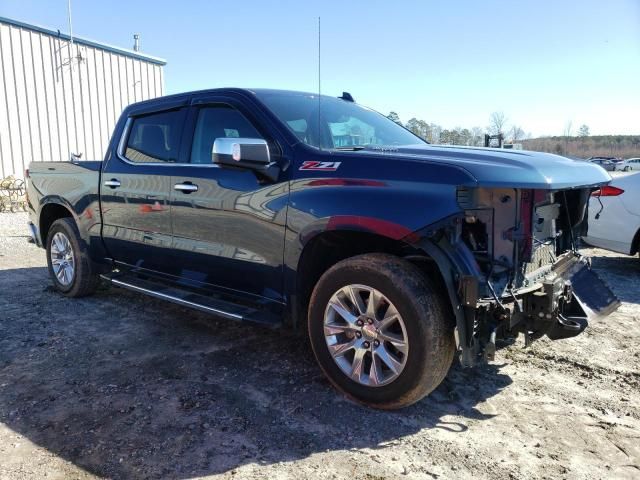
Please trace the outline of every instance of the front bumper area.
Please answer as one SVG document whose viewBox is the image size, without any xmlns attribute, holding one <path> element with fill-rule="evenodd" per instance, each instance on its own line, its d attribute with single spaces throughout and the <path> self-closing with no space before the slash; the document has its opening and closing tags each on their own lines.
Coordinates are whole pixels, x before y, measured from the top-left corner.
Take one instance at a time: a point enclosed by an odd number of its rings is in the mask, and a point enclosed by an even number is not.
<svg viewBox="0 0 640 480">
<path fill-rule="evenodd" d="M 455 317 L 460 360 L 462 366 L 471 366 L 484 361 L 493 360 L 498 339 L 515 337 L 523 333 L 526 345 L 545 335 L 554 340 L 576 336 L 586 329 L 590 320 L 610 314 L 619 307 L 620 302 L 606 285 L 591 268 L 588 259 L 573 251 L 569 251 L 559 256 L 548 271 L 532 283 L 513 288 L 506 281 L 498 294 L 465 243 L 441 235 L 422 239 L 419 244 L 422 249 L 437 265 L 445 284 Z"/>
<path fill-rule="evenodd" d="M 542 286 L 521 296 L 514 295 L 513 310 L 509 318 L 509 331 L 513 333 L 524 333 L 526 345 L 535 339 L 545 335 L 554 340 L 573 337 L 581 333 L 588 325 L 588 321 L 611 314 L 620 306 L 620 302 L 608 287 L 591 268 L 589 260 L 573 252 L 568 252 L 557 261 L 552 270 L 541 282 Z"/>
</svg>

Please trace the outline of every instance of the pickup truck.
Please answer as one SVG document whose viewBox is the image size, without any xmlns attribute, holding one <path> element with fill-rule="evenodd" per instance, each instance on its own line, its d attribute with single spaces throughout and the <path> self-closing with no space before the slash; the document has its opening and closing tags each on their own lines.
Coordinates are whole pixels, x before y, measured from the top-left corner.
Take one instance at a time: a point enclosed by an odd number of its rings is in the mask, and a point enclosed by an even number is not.
<svg viewBox="0 0 640 480">
<path fill-rule="evenodd" d="M 307 334 L 317 362 L 330 381 L 346 395 L 366 405 L 388 409 L 404 407 L 427 395 L 444 380 L 455 356 L 465 367 L 493 359 L 497 340 L 523 335 L 526 345 L 544 335 L 556 340 L 582 333 L 591 317 L 605 317 L 620 303 L 577 250 L 590 193 L 610 182 L 610 176 L 599 166 L 544 153 L 431 145 L 382 115 L 357 104 L 349 93 L 334 97 L 287 91 L 227 88 L 187 93 L 132 104 L 123 111 L 103 161 L 32 162 L 26 175 L 32 239 L 46 250 L 49 271 L 56 290 L 69 297 L 90 295 L 101 281 L 229 319 L 297 329 Z"/>
</svg>

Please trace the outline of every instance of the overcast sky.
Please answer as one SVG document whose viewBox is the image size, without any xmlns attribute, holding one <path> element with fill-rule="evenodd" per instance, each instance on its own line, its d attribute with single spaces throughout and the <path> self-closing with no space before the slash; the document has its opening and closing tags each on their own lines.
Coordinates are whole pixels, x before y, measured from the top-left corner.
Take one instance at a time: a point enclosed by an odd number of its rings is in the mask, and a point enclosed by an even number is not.
<svg viewBox="0 0 640 480">
<path fill-rule="evenodd" d="M 165 81 L 167 93 L 226 86 L 265 87 L 317 91 L 317 16 L 322 17 L 322 92 L 335 95 L 348 90 L 358 102 L 385 113 L 395 110 L 404 122 L 414 116 L 446 127 L 486 127 L 492 111 L 504 111 L 510 124 L 516 124 L 534 135 L 560 135 L 570 119 L 575 129 L 585 122 L 594 134 L 640 134 L 640 0 L 538 0 L 368 1 L 263 1 L 72 0 L 73 34 L 131 49 L 133 32 L 140 33 L 143 52 L 166 59 Z M 0 15 L 67 32 L 67 0 L 0 0 Z"/>
</svg>

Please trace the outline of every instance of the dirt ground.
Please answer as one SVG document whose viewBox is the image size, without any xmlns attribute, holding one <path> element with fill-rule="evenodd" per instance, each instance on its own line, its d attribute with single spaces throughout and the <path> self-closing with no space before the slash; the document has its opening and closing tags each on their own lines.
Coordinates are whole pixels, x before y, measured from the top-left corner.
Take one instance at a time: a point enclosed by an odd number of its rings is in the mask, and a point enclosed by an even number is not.
<svg viewBox="0 0 640 480">
<path fill-rule="evenodd" d="M 605 320 L 594 323 L 578 338 L 555 342 L 542 339 L 526 350 L 521 340 L 497 352 L 495 363 L 472 371 L 453 368 L 445 381 L 431 396 L 402 412 L 377 412 L 353 404 L 334 391 L 320 373 L 306 344 L 296 335 L 221 320 L 114 288 L 103 288 L 92 298 L 69 300 L 51 290 L 43 251 L 27 243 L 25 214 L 0 214 L 0 479 L 147 478 L 187 479 L 204 477 L 289 479 L 494 478 L 640 478 L 640 259 L 589 249 L 595 269 L 608 281 L 623 302 L 622 309 Z"/>
</svg>

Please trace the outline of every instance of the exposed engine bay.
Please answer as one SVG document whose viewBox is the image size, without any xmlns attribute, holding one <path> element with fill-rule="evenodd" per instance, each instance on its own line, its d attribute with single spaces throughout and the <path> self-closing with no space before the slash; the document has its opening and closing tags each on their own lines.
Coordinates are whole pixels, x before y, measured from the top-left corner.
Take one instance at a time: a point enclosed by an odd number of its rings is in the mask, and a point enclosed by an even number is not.
<svg viewBox="0 0 640 480">
<path fill-rule="evenodd" d="M 589 188 L 556 191 L 501 188 L 458 188 L 456 200 L 465 213 L 432 237 L 425 249 L 440 266 L 446 259 L 456 272 L 446 283 L 459 293 L 451 302 L 460 306 L 455 310 L 462 364 L 471 366 L 481 360 L 492 360 L 497 339 L 524 334 L 526 346 L 544 334 L 554 340 L 578 335 L 588 326 L 588 318 L 611 313 L 620 303 L 605 284 L 591 271 L 589 261 L 578 253 L 576 246 L 582 230 L 590 192 Z"/>
</svg>

